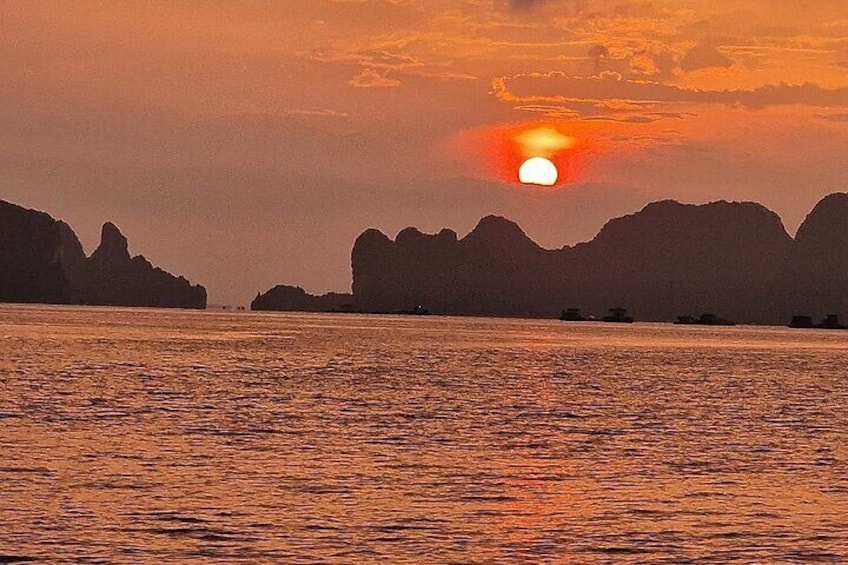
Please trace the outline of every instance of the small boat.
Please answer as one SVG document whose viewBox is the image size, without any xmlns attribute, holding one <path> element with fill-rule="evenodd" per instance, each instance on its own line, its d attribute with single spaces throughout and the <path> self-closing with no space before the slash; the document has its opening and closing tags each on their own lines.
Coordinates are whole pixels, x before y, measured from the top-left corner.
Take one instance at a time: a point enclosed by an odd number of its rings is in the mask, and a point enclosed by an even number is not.
<svg viewBox="0 0 848 565">
<path fill-rule="evenodd" d="M 823 329 L 837 329 L 841 330 L 848 329 L 846 326 L 839 323 L 838 314 L 828 314 L 824 320 L 816 327 Z"/>
<path fill-rule="evenodd" d="M 588 319 L 582 316 L 580 308 L 570 308 L 563 310 L 559 320 L 564 321 L 575 322 L 588 321 Z"/>
<path fill-rule="evenodd" d="M 816 327 L 813 321 L 811 316 L 803 315 L 794 315 L 792 319 L 788 325 L 788 327 L 793 328 L 811 329 Z"/>
<path fill-rule="evenodd" d="M 400 311 L 392 312 L 393 314 L 402 315 L 409 315 L 422 316 L 431 315 L 430 311 L 421 305 L 416 305 L 413 309 L 409 310 L 404 310 Z"/>
<path fill-rule="evenodd" d="M 801 315 L 794 315 L 788 327 L 792 328 L 813 329 L 846 330 L 848 327 L 839 322 L 839 318 L 837 314 L 828 314 L 822 322 L 818 324 L 813 323 L 811 316 Z"/>
<path fill-rule="evenodd" d="M 686 315 L 682 316 L 678 316 L 678 320 L 674 324 L 681 325 L 691 325 L 714 326 L 732 326 L 736 325 L 734 322 L 721 318 L 715 314 L 703 313 L 700 317 L 696 318 Z"/>
<path fill-rule="evenodd" d="M 618 307 L 616 308 L 610 308 L 610 315 L 603 317 L 602 321 L 610 323 L 633 323 L 635 318 L 627 315 L 627 308 Z"/>
</svg>

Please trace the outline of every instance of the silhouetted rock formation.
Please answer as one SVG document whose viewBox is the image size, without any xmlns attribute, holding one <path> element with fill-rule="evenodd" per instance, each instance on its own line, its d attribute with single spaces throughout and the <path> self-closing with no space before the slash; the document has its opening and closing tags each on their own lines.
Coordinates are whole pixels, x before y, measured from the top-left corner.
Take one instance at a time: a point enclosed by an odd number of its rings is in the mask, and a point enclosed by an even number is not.
<svg viewBox="0 0 848 565">
<path fill-rule="evenodd" d="M 102 226 L 101 233 L 101 242 L 90 258 L 92 262 L 107 265 L 126 263 L 131 259 L 128 248 L 128 240 L 113 223 L 107 222 Z"/>
<path fill-rule="evenodd" d="M 481 220 L 475 229 L 460 241 L 452 230 L 443 230 L 435 235 L 426 235 L 410 227 L 400 232 L 394 242 L 376 230 L 368 230 L 357 239 L 352 254 L 353 276 L 353 291 L 356 305 L 366 311 L 386 312 L 407 310 L 413 305 L 420 305 L 434 313 L 476 315 L 554 317 L 560 310 L 560 303 L 550 298 L 555 291 L 559 267 L 558 252 L 541 249 L 515 223 L 499 217 L 490 216 Z"/>
<path fill-rule="evenodd" d="M 113 223 L 103 225 L 100 247 L 87 260 L 76 234 L 68 225 L 44 213 L 25 209 L 0 200 L 0 302 L 65 303 L 99 305 L 206 308 L 206 290 L 201 286 L 194 286 L 182 277 L 175 277 L 161 269 L 153 267 L 143 256 L 130 257 L 127 240 Z"/>
<path fill-rule="evenodd" d="M 105 223 L 102 229 L 101 243 L 88 260 L 77 278 L 75 301 L 82 304 L 97 305 L 191 308 L 202 309 L 206 307 L 207 294 L 204 287 L 192 284 L 183 277 L 176 277 L 159 268 L 154 267 L 142 256 L 130 257 L 127 239 L 113 223 Z"/>
<path fill-rule="evenodd" d="M 812 313 L 818 320 L 831 312 L 848 317 L 848 194 L 834 194 L 822 200 L 802 225 L 795 241 L 788 235 L 779 217 L 758 203 L 715 202 L 703 205 L 686 205 L 671 201 L 654 202 L 636 213 L 609 221 L 592 241 L 556 250 L 539 248 L 514 222 L 493 215 L 485 218 L 463 239 L 447 228 L 432 236 L 407 227 L 393 240 L 372 228 L 359 235 L 352 250 L 353 310 L 368 312 L 402 312 L 418 306 L 436 314 L 540 317 L 572 320 L 595 319 L 616 304 L 626 304 L 637 320 L 673 321 L 682 312 L 715 312 L 741 323 L 784 324 L 794 312 Z M 317 309 L 314 298 L 303 293 L 285 303 L 285 309 Z M 731 323 L 707 313 L 698 319 L 686 317 L 685 322 L 712 325 Z M 563 305 L 579 306 L 581 310 L 562 311 Z"/>
<path fill-rule="evenodd" d="M 259 292 L 251 304 L 251 310 L 258 311 L 290 311 L 313 312 L 352 311 L 352 294 L 330 293 L 320 296 L 308 294 L 300 287 L 293 286 L 279 285 L 263 294 Z"/>
<path fill-rule="evenodd" d="M 569 302 L 597 312 L 614 303 L 627 304 L 639 320 L 674 320 L 680 312 L 695 311 L 720 312 L 731 319 L 762 323 L 785 323 L 783 313 L 774 307 L 781 302 L 781 276 L 792 242 L 779 217 L 759 204 L 718 202 L 697 206 L 664 201 L 650 204 L 638 213 L 609 221 L 592 242 L 579 245 L 573 248 L 575 283 Z"/>
<path fill-rule="evenodd" d="M 799 228 L 786 272 L 787 292 L 789 303 L 789 314 L 802 313 L 816 319 L 824 318 L 828 313 L 848 317 L 848 193 L 836 193 L 826 197 L 817 204 Z"/>
<path fill-rule="evenodd" d="M 393 311 L 410 304 L 422 304 L 436 314 L 557 317 L 563 304 L 579 304 L 584 311 L 596 314 L 606 312 L 611 304 L 627 304 L 639 320 L 674 320 L 681 310 L 718 310 L 735 319 L 764 323 L 781 323 L 782 310 L 773 307 L 782 298 L 780 277 L 792 243 L 778 216 L 758 204 L 718 202 L 698 207 L 665 201 L 648 205 L 638 213 L 610 221 L 593 241 L 559 250 L 544 250 L 531 241 L 514 222 L 491 216 L 483 219 L 473 231 L 460 240 L 449 229 L 429 236 L 410 228 L 402 231 L 394 242 L 376 230 L 368 230 L 356 240 L 352 255 L 354 302 L 365 311 Z"/>
<path fill-rule="evenodd" d="M 28 209 L 0 200 L 0 302 L 47 303 L 70 303 L 72 293 L 70 277 L 70 270 L 78 267 L 85 259 L 80 243 L 72 231 L 65 223 L 57 221 L 45 213 Z"/>
</svg>

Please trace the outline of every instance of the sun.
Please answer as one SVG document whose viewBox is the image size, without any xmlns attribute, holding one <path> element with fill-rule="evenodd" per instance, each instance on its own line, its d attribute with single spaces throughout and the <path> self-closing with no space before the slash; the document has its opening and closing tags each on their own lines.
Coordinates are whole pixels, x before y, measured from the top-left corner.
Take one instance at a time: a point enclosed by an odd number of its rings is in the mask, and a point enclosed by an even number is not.
<svg viewBox="0 0 848 565">
<path fill-rule="evenodd" d="M 523 162 L 519 169 L 518 174 L 520 182 L 526 184 L 532 184 L 544 186 L 553 186 L 556 182 L 558 178 L 558 172 L 556 167 L 552 161 L 543 157 L 533 157 Z"/>
</svg>

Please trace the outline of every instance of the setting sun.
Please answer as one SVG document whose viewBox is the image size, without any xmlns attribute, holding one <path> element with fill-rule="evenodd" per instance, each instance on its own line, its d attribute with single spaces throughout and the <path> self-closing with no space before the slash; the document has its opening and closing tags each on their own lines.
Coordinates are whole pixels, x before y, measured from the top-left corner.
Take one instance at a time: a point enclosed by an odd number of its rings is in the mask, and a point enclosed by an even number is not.
<svg viewBox="0 0 848 565">
<path fill-rule="evenodd" d="M 556 166 L 549 160 L 543 157 L 534 157 L 525 161 L 520 167 L 518 173 L 520 182 L 526 184 L 532 184 L 546 186 L 553 186 L 556 182 L 558 178 L 558 172 Z"/>
<path fill-rule="evenodd" d="M 604 148 L 593 128 L 594 124 L 587 126 L 559 123 L 547 121 L 516 122 L 466 130 L 454 137 L 446 148 L 446 152 L 454 155 L 476 177 L 519 186 L 532 185 L 561 189 L 580 182 L 586 182 L 585 163 L 588 156 L 596 157 L 604 154 Z"/>
</svg>

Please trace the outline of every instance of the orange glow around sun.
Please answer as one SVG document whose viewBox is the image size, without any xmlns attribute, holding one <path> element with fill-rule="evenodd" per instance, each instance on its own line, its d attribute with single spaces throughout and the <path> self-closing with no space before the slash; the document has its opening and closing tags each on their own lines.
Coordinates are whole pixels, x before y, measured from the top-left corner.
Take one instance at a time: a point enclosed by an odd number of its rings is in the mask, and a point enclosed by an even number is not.
<svg viewBox="0 0 848 565">
<path fill-rule="evenodd" d="M 568 124 L 534 122 L 500 125 L 467 132 L 458 140 L 463 153 L 471 153 L 469 160 L 480 164 L 479 175 L 484 178 L 547 189 L 572 183 L 579 180 L 580 156 L 584 149 L 584 143 L 566 130 Z"/>
</svg>

